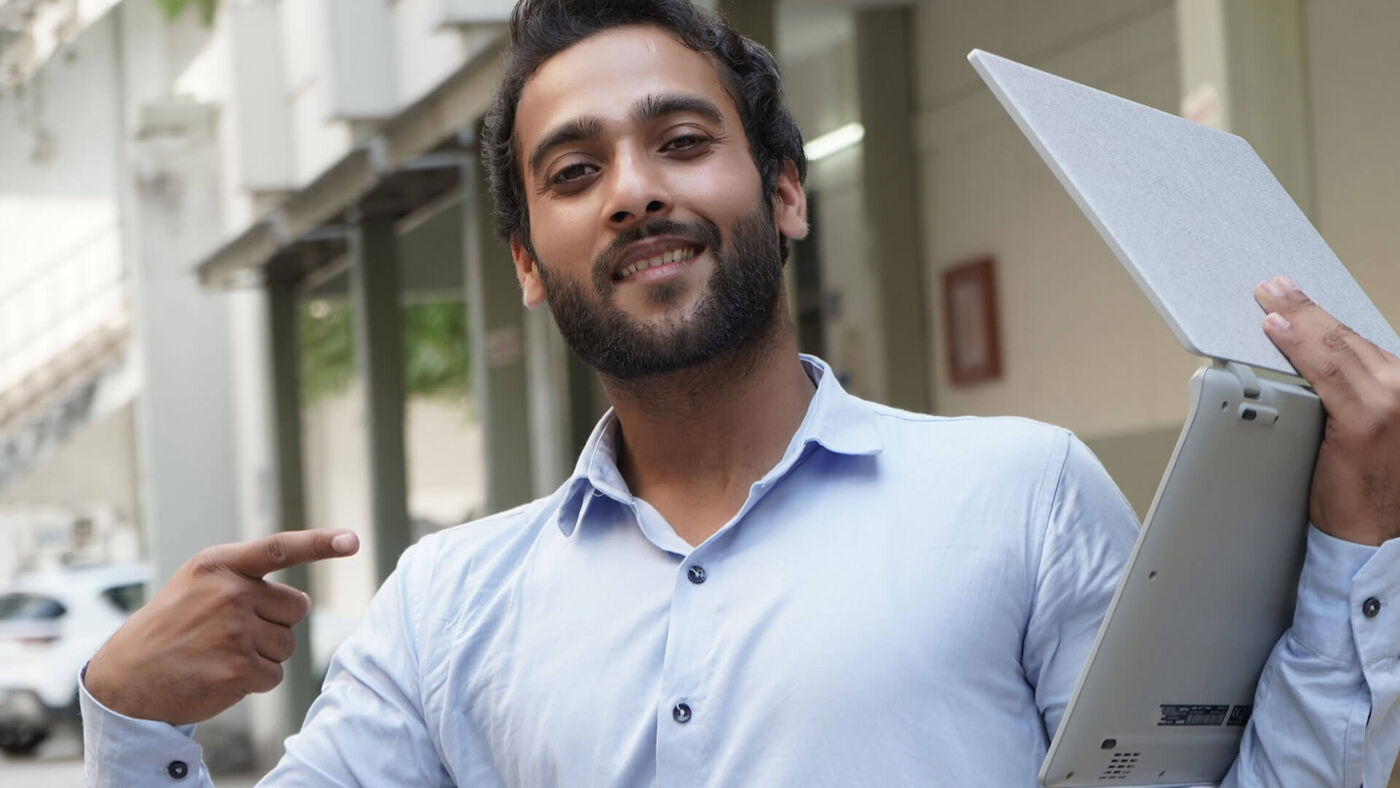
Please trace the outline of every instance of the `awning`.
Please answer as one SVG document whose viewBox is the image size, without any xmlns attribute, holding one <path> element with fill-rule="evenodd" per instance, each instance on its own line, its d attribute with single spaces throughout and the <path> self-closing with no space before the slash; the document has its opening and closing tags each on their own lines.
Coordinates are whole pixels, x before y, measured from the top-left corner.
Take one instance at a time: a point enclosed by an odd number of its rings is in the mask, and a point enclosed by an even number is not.
<svg viewBox="0 0 1400 788">
<path fill-rule="evenodd" d="M 202 285 L 211 288 L 254 286 L 269 282 L 301 281 L 344 255 L 351 223 L 355 220 L 400 219 L 427 206 L 437 205 L 459 189 L 463 158 L 469 154 L 462 134 L 487 110 L 493 92 L 502 75 L 503 35 L 475 54 L 442 83 L 358 143 L 312 182 L 291 194 L 247 228 L 198 263 L 196 269 Z"/>
</svg>

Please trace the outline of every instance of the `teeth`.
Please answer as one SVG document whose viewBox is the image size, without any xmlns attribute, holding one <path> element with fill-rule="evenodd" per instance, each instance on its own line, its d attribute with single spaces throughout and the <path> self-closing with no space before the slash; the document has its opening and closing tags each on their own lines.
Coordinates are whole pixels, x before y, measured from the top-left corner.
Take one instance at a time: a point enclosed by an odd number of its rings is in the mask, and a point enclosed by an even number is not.
<svg viewBox="0 0 1400 788">
<path fill-rule="evenodd" d="M 626 278 L 639 271 L 664 264 L 689 260 L 695 256 L 696 250 L 690 247 L 669 250 L 661 254 L 638 261 L 630 265 L 621 272 L 621 278 Z"/>
</svg>

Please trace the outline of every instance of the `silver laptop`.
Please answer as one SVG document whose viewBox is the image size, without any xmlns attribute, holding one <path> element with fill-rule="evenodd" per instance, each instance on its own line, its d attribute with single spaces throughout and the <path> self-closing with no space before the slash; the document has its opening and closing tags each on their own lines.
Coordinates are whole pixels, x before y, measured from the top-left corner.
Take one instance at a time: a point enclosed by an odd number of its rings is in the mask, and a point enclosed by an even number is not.
<svg viewBox="0 0 1400 788">
<path fill-rule="evenodd" d="M 1220 782 L 1236 756 L 1262 666 L 1290 621 L 1306 541 L 1307 493 L 1325 416 L 1317 397 L 1305 386 L 1259 378 L 1253 368 L 1297 375 L 1261 330 L 1263 314 L 1251 296 L 1257 282 L 1286 272 L 1319 304 L 1388 351 L 1400 353 L 1400 339 L 1253 150 L 1243 139 L 974 49 L 968 59 L 1188 351 L 1214 361 L 1191 378 L 1189 415 L 1100 631 L 1043 765 L 1039 780 L 1046 786 L 1152 785 Z"/>
</svg>

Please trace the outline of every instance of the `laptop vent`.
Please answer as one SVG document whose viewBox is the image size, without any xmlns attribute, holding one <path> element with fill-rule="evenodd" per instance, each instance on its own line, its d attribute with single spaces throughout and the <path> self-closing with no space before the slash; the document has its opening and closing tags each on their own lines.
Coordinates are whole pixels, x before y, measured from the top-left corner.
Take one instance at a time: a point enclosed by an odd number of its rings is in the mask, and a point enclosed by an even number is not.
<svg viewBox="0 0 1400 788">
<path fill-rule="evenodd" d="M 1103 771 L 1099 776 L 1098 780 L 1126 780 L 1134 770 L 1140 754 L 1139 752 L 1122 752 L 1115 753 Z"/>
</svg>

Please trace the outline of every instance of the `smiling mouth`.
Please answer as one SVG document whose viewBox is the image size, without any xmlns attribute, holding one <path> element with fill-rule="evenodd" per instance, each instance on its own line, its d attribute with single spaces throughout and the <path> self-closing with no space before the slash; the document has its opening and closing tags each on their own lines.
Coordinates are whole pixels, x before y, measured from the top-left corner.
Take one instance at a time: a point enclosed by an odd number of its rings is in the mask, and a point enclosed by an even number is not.
<svg viewBox="0 0 1400 788">
<path fill-rule="evenodd" d="M 695 246 L 686 246 L 676 249 L 668 250 L 659 254 L 636 261 L 621 270 L 616 277 L 618 281 L 625 280 L 641 271 L 651 268 L 673 263 L 682 263 L 687 262 L 697 256 L 701 252 L 701 247 Z"/>
</svg>

